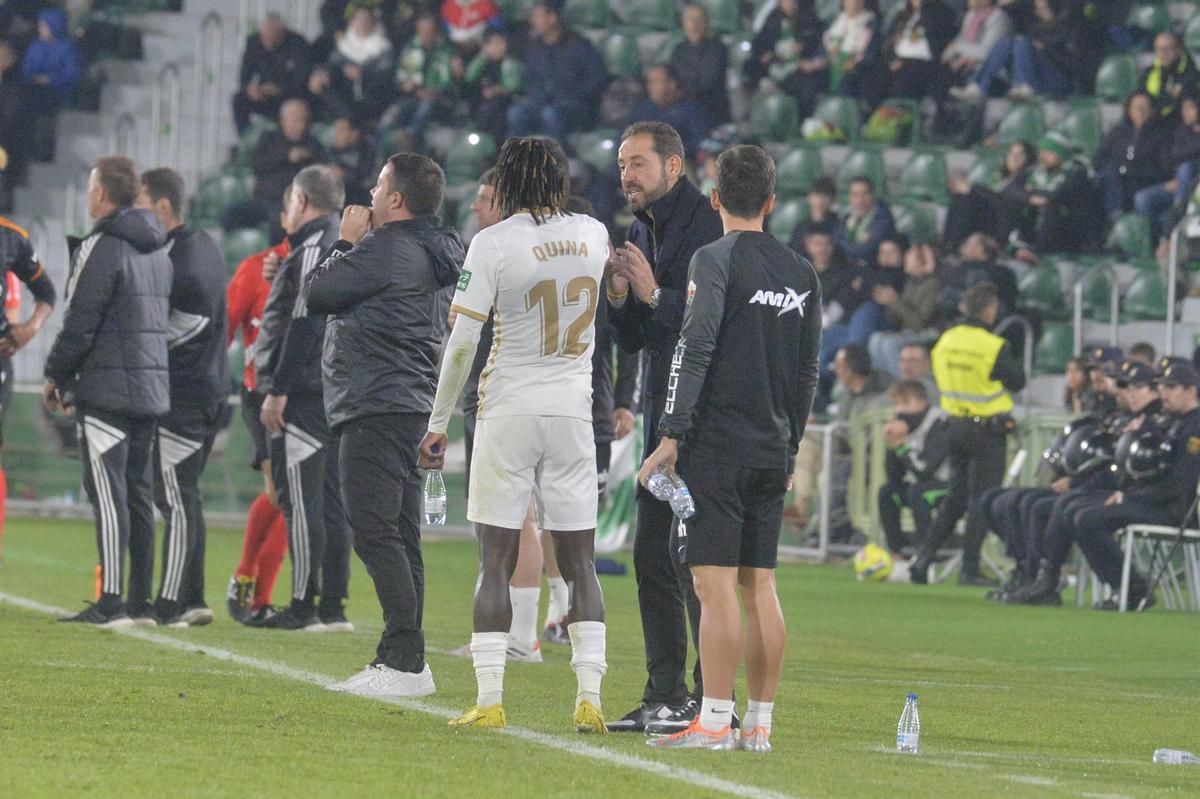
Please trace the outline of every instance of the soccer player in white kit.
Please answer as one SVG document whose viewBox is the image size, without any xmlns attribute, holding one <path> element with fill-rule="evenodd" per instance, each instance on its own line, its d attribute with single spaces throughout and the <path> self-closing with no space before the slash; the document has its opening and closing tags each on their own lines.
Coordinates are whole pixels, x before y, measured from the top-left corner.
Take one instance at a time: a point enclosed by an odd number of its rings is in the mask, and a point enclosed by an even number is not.
<svg viewBox="0 0 1200 799">
<path fill-rule="evenodd" d="M 568 163 L 560 145 L 548 138 L 510 138 L 503 146 L 495 169 L 494 186 L 503 221 L 479 232 L 472 241 L 452 305 L 458 317 L 445 352 L 429 430 L 421 446 L 420 467 L 442 468 L 449 418 L 469 372 L 484 321 L 494 311 L 495 335 L 489 360 L 480 377 L 478 418 L 471 469 L 468 519 L 477 524 L 481 566 L 474 604 L 474 632 L 470 646 L 478 683 L 477 701 L 452 726 L 502 727 L 507 723 L 503 705 L 503 681 L 511 610 L 508 587 L 517 560 L 521 529 L 531 497 L 540 505 L 543 529 L 551 533 L 560 569 L 571 590 L 567 619 L 578 686 L 573 722 L 577 731 L 605 733 L 599 689 L 606 669 L 603 595 L 595 573 L 594 540 L 597 512 L 595 443 L 592 428 L 591 371 L 595 315 L 608 248 L 607 228 L 589 216 L 567 213 Z"/>
</svg>

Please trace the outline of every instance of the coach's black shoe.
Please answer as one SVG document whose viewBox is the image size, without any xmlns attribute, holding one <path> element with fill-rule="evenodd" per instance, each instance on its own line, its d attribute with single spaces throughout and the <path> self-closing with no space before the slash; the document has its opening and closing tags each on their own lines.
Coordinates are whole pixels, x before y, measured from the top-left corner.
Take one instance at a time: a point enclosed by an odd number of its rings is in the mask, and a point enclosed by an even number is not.
<svg viewBox="0 0 1200 799">
<path fill-rule="evenodd" d="M 265 605 L 253 610 L 243 623 L 248 626 L 257 627 L 262 626 L 269 618 L 275 616 L 279 611 L 274 607 L 269 605 Z"/>
<path fill-rule="evenodd" d="M 316 609 L 313 605 L 300 602 L 294 602 L 284 610 L 269 617 L 260 622 L 249 622 L 249 626 L 271 629 L 275 629 L 295 631 L 299 630 L 319 632 L 325 629 L 317 614 Z"/>
<path fill-rule="evenodd" d="M 132 627 L 134 623 L 122 607 L 118 606 L 110 612 L 103 610 L 99 603 L 89 603 L 84 610 L 72 616 L 59 618 L 59 622 L 91 624 L 98 627 L 110 629 Z"/>
<path fill-rule="evenodd" d="M 990 578 L 986 577 L 977 571 L 964 571 L 960 573 L 957 582 L 959 586 L 968 587 L 997 588 L 998 582 Z"/>
<path fill-rule="evenodd" d="M 332 600 L 328 601 L 322 600 L 319 605 L 317 615 L 326 632 L 354 632 L 355 628 L 347 619 L 343 605 L 340 600 Z"/>
<path fill-rule="evenodd" d="M 251 604 L 256 582 L 255 578 L 238 575 L 233 575 L 230 579 L 226 600 L 227 609 L 232 619 L 240 623 L 245 623 L 251 616 Z"/>
<path fill-rule="evenodd" d="M 183 609 L 178 602 L 160 597 L 154 602 L 154 613 L 160 626 L 173 628 L 186 628 L 188 624 L 184 617 Z"/>
<path fill-rule="evenodd" d="M 606 727 L 609 732 L 630 732 L 645 733 L 647 723 L 665 719 L 671 716 L 675 709 L 665 704 L 659 703 L 643 703 L 619 719 L 607 723 Z"/>
<path fill-rule="evenodd" d="M 128 609 L 127 613 L 135 626 L 144 627 L 157 627 L 160 622 L 151 603 L 146 601 L 128 603 Z"/>
</svg>

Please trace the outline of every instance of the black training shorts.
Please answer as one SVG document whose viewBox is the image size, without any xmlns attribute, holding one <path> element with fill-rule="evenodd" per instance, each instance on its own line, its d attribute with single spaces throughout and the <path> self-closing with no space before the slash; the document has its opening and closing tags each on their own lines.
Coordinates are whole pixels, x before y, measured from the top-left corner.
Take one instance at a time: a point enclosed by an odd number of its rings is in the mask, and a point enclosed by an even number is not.
<svg viewBox="0 0 1200 799">
<path fill-rule="evenodd" d="M 254 452 L 252 466 L 255 470 L 261 470 L 262 463 L 270 458 L 269 444 L 266 430 L 261 421 L 261 410 L 265 395 L 248 389 L 244 384 L 240 388 L 242 414 L 243 420 L 252 438 L 254 446 Z"/>
<path fill-rule="evenodd" d="M 696 514 L 685 522 L 678 522 L 677 554 L 688 566 L 705 566 L 775 568 L 788 476 L 787 470 L 740 467 L 696 457 L 683 457 L 679 465 L 679 472 L 689 489 L 696 506 Z"/>
</svg>

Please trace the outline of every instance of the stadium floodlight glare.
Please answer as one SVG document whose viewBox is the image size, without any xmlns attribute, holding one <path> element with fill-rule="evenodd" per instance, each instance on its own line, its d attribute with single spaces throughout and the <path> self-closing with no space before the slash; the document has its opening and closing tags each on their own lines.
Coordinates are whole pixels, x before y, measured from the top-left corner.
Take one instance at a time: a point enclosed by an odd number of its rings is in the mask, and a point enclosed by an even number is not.
<svg viewBox="0 0 1200 799">
<path fill-rule="evenodd" d="M 478 146 L 480 142 L 480 138 L 478 134 L 474 133 L 470 133 L 467 138 L 468 143 L 473 146 Z"/>
</svg>

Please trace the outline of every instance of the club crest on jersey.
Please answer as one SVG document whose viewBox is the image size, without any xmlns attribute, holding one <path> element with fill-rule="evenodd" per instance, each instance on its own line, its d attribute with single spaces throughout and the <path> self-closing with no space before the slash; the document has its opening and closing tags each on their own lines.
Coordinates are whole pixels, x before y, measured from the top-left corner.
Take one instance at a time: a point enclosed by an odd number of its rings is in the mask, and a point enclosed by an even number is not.
<svg viewBox="0 0 1200 799">
<path fill-rule="evenodd" d="M 689 281 L 687 291 L 686 300 L 686 304 L 689 305 L 691 304 L 695 296 L 697 288 L 694 281 Z"/>
<path fill-rule="evenodd" d="M 774 307 L 779 309 L 777 316 L 781 316 L 788 312 L 795 310 L 800 317 L 804 318 L 804 303 L 812 291 L 807 291 L 802 294 L 798 294 L 791 287 L 785 287 L 785 292 L 774 292 L 766 290 L 758 290 L 750 300 L 750 304 L 759 304 Z"/>
<path fill-rule="evenodd" d="M 464 291 L 468 288 L 472 275 L 471 271 L 463 269 L 461 273 L 456 287 L 458 291 Z"/>
</svg>

